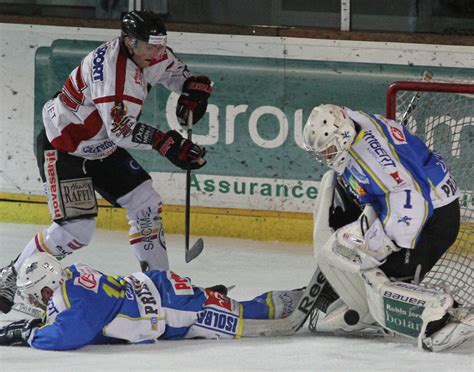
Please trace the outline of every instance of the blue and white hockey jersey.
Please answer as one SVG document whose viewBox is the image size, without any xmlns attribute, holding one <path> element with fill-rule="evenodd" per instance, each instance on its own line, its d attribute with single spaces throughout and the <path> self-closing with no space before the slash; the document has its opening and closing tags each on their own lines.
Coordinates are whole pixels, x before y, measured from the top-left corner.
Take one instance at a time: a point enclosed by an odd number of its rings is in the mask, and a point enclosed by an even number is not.
<svg viewBox="0 0 474 372">
<path fill-rule="evenodd" d="M 66 269 L 68 278 L 62 286 L 55 290 L 48 304 L 44 326 L 35 330 L 27 341 L 32 347 L 49 350 L 70 350 L 93 344 L 134 343 L 154 342 L 159 339 L 208 338 L 238 338 L 242 335 L 243 319 L 266 319 L 286 317 L 290 314 L 301 295 L 302 291 L 271 291 L 246 302 L 238 302 L 219 293 L 191 285 L 190 278 L 184 278 L 170 271 L 163 272 L 155 270 L 143 273 L 139 272 L 126 277 L 109 276 L 82 264 L 74 264 Z"/>
<path fill-rule="evenodd" d="M 448 204 L 459 197 L 459 192 L 444 160 L 440 155 L 429 150 L 420 138 L 413 135 L 399 123 L 379 115 L 353 111 L 346 108 L 349 117 L 360 126 L 361 130 L 357 135 L 349 152 L 349 159 L 342 176 L 346 183 L 361 203 L 372 205 L 378 214 L 388 237 L 404 248 L 414 248 L 424 224 L 432 214 L 434 209 Z"/>
</svg>

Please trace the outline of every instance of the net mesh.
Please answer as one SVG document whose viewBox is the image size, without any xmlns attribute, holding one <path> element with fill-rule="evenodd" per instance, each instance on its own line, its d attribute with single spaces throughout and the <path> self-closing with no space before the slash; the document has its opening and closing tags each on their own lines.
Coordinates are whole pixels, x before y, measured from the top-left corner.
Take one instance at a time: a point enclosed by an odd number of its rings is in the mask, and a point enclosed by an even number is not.
<svg viewBox="0 0 474 372">
<path fill-rule="evenodd" d="M 461 230 L 455 243 L 442 257 L 424 279 L 423 284 L 431 286 L 446 288 L 451 291 L 457 302 L 467 307 L 474 306 L 473 290 L 474 222 L 473 175 L 474 153 L 474 94 L 452 92 L 446 93 L 425 91 L 430 87 L 422 83 L 423 87 L 417 87 L 417 91 L 400 90 L 396 93 L 396 118 L 400 120 L 404 119 L 404 123 L 411 132 L 424 139 L 429 148 L 442 154 L 446 160 L 461 192 Z M 464 81 L 455 83 L 471 84 L 474 90 L 474 81 Z M 439 82 L 444 84 L 453 86 L 453 82 Z"/>
</svg>

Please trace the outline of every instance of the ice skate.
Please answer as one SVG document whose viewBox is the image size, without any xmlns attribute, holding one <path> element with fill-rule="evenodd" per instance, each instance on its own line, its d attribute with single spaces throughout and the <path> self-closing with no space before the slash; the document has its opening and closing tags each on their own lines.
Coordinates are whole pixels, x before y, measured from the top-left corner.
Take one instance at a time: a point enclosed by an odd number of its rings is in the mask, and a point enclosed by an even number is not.
<svg viewBox="0 0 474 372">
<path fill-rule="evenodd" d="M 17 287 L 16 285 L 17 273 L 12 262 L 11 264 L 1 269 L 0 274 L 0 311 L 4 313 L 8 313 L 12 308 Z"/>
<path fill-rule="evenodd" d="M 444 327 L 430 335 L 424 337 L 421 341 L 421 347 L 426 350 L 431 351 L 442 351 L 451 349 L 461 344 L 470 338 L 474 336 L 474 313 L 472 310 L 469 312 L 461 308 L 459 309 L 455 309 L 451 316 L 451 320 Z"/>
</svg>

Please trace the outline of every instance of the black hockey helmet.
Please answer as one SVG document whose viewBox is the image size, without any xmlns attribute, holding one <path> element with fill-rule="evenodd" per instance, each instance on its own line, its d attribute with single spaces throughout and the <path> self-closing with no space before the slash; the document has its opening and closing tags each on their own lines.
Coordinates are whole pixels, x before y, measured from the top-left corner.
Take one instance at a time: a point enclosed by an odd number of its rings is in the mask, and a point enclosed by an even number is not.
<svg viewBox="0 0 474 372">
<path fill-rule="evenodd" d="M 152 44 L 165 44 L 167 32 L 164 24 L 160 17 L 156 13 L 146 10 L 148 11 L 132 11 L 128 13 L 123 17 L 121 22 L 122 38 L 126 36 Z"/>
</svg>

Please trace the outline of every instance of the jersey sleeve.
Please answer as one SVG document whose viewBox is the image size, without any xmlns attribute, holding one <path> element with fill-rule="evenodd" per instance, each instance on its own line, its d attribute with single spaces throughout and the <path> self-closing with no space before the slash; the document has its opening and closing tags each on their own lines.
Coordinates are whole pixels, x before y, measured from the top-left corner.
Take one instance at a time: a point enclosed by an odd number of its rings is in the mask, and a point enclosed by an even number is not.
<svg viewBox="0 0 474 372">
<path fill-rule="evenodd" d="M 87 304 L 85 300 L 80 300 L 70 308 L 60 313 L 52 324 L 43 326 L 36 331 L 33 337 L 29 342 L 32 347 L 47 350 L 72 350 L 90 344 L 97 334 L 102 329 L 104 320 L 99 316 L 92 316 L 91 304 Z"/>
<path fill-rule="evenodd" d="M 109 277 L 83 264 L 73 264 L 66 269 L 68 279 L 65 284 L 56 290 L 48 305 L 46 321 L 46 325 L 36 330 L 32 337 L 28 341 L 31 346 L 39 349 L 52 350 L 70 350 L 79 348 L 83 346 L 96 343 L 95 341 L 103 338 L 103 329 L 113 318 L 122 301 L 119 291 L 112 288 Z"/>
<path fill-rule="evenodd" d="M 182 62 L 170 48 L 167 48 L 166 54 L 163 60 L 156 64 L 148 68 L 145 72 L 146 78 L 150 83 L 153 86 L 158 84 L 163 86 L 167 89 L 176 93 L 181 94 L 184 83 L 192 74 L 190 72 L 186 64 Z"/>
</svg>

